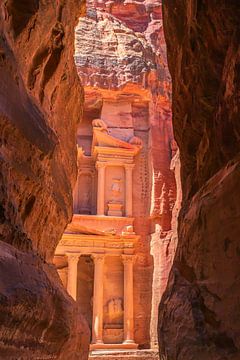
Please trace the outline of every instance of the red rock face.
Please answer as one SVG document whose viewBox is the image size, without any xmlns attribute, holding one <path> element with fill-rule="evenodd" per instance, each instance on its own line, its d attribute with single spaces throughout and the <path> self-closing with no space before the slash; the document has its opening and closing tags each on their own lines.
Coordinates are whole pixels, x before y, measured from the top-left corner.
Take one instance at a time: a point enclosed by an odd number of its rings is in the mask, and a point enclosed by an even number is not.
<svg viewBox="0 0 240 360">
<path fill-rule="evenodd" d="M 223 359 L 240 359 L 239 286 L 239 223 L 238 219 L 239 209 L 239 119 L 239 35 L 239 5 L 235 2 L 218 1 L 210 2 L 171 1 L 165 2 L 164 9 L 165 28 L 170 69 L 173 81 L 173 123 L 178 144 L 180 149 L 181 167 L 181 175 L 183 187 L 183 203 L 179 221 L 179 243 L 165 294 L 160 305 L 159 328 L 160 353 L 170 359 L 218 360 Z"/>
<path fill-rule="evenodd" d="M 176 187 L 174 173 L 170 168 L 172 159 L 176 151 L 173 141 L 173 135 L 171 119 L 171 83 L 166 62 L 166 48 L 163 34 L 161 4 L 157 2 L 120 1 L 104 2 L 97 2 L 87 1 L 87 16 L 80 19 L 76 30 L 75 57 L 78 73 L 85 90 L 84 127 L 95 118 L 102 118 L 107 124 L 112 133 L 121 128 L 123 140 L 131 134 L 141 138 L 144 146 L 135 168 L 134 189 L 133 197 L 135 222 L 135 231 L 141 236 L 141 240 L 136 244 L 135 283 L 135 340 L 142 347 L 148 347 L 151 341 L 156 343 L 156 327 L 158 303 L 165 288 L 176 245 L 176 238 L 172 232 L 172 212 L 176 196 Z M 151 234 L 156 226 L 156 233 L 152 236 L 151 255 L 150 250 Z M 159 273 L 161 277 L 160 283 L 157 279 Z M 155 269 L 153 274 L 153 261 Z"/>
<path fill-rule="evenodd" d="M 1 1 L 0 10 L 0 121 L 1 143 L 1 186 L 0 190 L 1 206 L 0 277 L 2 281 L 0 287 L 1 338 L 0 351 L 2 358 L 42 358 L 46 356 L 56 356 L 61 352 L 64 359 L 87 356 L 88 330 L 83 320 L 78 316 L 74 303 L 62 287 L 55 268 L 50 263 L 56 246 L 66 225 L 70 221 L 72 213 L 72 200 L 71 191 L 76 175 L 76 153 L 75 136 L 76 126 L 82 114 L 82 92 L 73 61 L 74 24 L 82 9 L 80 1 L 58 2 L 57 1 Z"/>
</svg>

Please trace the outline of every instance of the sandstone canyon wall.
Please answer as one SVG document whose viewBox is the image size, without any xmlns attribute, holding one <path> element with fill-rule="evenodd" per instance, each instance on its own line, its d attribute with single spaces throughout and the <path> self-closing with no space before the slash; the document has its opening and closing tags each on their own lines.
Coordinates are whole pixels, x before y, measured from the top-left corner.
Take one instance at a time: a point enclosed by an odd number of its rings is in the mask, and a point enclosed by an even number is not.
<svg viewBox="0 0 240 360">
<path fill-rule="evenodd" d="M 173 267 L 170 274 L 167 289 L 161 302 L 159 320 L 159 336 L 160 352 L 163 357 L 170 360 L 211 360 L 238 360 L 240 356 L 240 291 L 239 262 L 240 258 L 239 221 L 240 206 L 239 201 L 240 162 L 239 155 L 240 146 L 239 97 L 239 71 L 240 67 L 239 46 L 239 22 L 240 10 L 238 1 L 183 1 L 176 0 L 164 2 L 164 18 L 170 70 L 173 82 L 173 123 L 176 139 L 180 149 L 181 167 L 181 175 L 183 187 L 183 202 L 179 222 L 179 241 Z"/>
<path fill-rule="evenodd" d="M 0 3 L 0 120 L 1 142 L 1 181 L 0 194 L 1 200 L 0 215 L 1 219 L 0 232 L 0 359 L 30 359 L 52 357 L 65 359 L 86 358 L 88 345 L 88 329 L 85 325 L 84 320 L 79 317 L 74 303 L 63 288 L 51 260 L 56 246 L 67 223 L 71 220 L 72 210 L 72 188 L 76 175 L 76 153 L 75 136 L 76 126 L 82 115 L 83 95 L 73 61 L 74 27 L 84 7 L 79 0 L 57 1 L 28 0 L 24 1 L 7 0 Z"/>
<path fill-rule="evenodd" d="M 87 17 L 81 18 L 76 29 L 75 58 L 78 73 L 85 90 L 85 101 L 83 121 L 77 134 L 82 141 L 91 135 L 91 121 L 96 118 L 100 118 L 104 120 L 111 134 L 127 141 L 133 136 L 140 137 L 143 143 L 143 148 L 137 160 L 134 172 L 133 215 L 136 219 L 134 226 L 136 233 L 141 236 L 141 240 L 136 244 L 136 260 L 134 269 L 135 339 L 141 349 L 157 343 L 157 316 L 159 300 L 165 288 L 176 245 L 176 239 L 173 235 L 172 228 L 172 212 L 176 196 L 176 188 L 174 174 L 170 168 L 172 159 L 176 151 L 176 146 L 173 139 L 171 112 L 171 82 L 167 66 L 165 42 L 163 32 L 161 3 L 157 1 L 89 1 L 87 3 Z"/>
</svg>

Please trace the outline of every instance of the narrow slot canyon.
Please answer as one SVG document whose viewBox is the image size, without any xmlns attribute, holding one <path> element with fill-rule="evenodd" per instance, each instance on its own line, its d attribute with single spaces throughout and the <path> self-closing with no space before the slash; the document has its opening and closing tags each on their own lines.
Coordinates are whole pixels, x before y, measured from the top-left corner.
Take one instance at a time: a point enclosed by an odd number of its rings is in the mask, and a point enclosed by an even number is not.
<svg viewBox="0 0 240 360">
<path fill-rule="evenodd" d="M 239 175 L 239 23 L 240 7 L 237 1 L 162 0 L 87 0 L 83 3 L 79 0 L 5 0 L 0 3 L 0 130 L 1 134 L 0 273 L 0 359 L 123 360 L 240 360 L 239 219 L 238 183 Z"/>
<path fill-rule="evenodd" d="M 176 198 L 176 184 L 173 170 L 178 167 L 177 148 L 173 135 L 171 113 L 171 83 L 166 60 L 166 47 L 163 33 L 161 4 L 98 3 L 89 1 L 86 4 L 86 15 L 80 18 L 75 30 L 75 64 L 84 92 L 83 118 L 77 129 L 77 151 L 78 175 L 73 194 L 73 217 L 56 249 L 54 260 L 63 283 L 71 296 L 75 299 L 82 315 L 87 319 L 91 334 L 90 339 L 90 358 L 95 359 L 111 356 L 121 357 L 158 358 L 157 322 L 159 301 L 165 289 L 176 246 L 176 237 L 172 230 L 172 214 Z M 86 256 L 92 258 L 94 271 L 90 274 L 80 269 L 81 263 Z M 80 290 L 85 283 L 85 292 Z M 86 301 L 88 306 L 82 304 Z"/>
</svg>

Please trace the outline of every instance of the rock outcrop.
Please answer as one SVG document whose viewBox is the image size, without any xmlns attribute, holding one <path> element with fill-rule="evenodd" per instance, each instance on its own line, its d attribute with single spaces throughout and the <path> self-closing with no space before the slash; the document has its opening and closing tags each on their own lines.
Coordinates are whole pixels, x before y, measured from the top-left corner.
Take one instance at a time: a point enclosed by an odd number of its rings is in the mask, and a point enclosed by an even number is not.
<svg viewBox="0 0 240 360">
<path fill-rule="evenodd" d="M 240 291 L 239 265 L 240 253 L 239 228 L 239 214 L 240 210 L 239 199 L 240 162 L 239 91 L 240 84 L 239 77 L 239 19 L 240 13 L 239 4 L 235 1 L 175 1 L 164 2 L 164 20 L 170 70 L 173 82 L 173 123 L 176 139 L 180 149 L 181 171 L 183 190 L 183 202 L 179 222 L 179 241 L 167 288 L 160 305 L 159 326 L 159 337 L 160 353 L 168 359 L 188 360 L 218 360 L 222 359 L 235 360 L 240 359 L 240 315 L 239 311 Z"/>
<path fill-rule="evenodd" d="M 0 196 L 1 200 L 0 215 L 1 219 L 0 232 L 0 314 L 0 350 L 1 358 L 14 359 L 57 358 L 61 352 L 61 359 L 86 358 L 88 346 L 88 328 L 78 314 L 74 302 L 66 293 L 61 284 L 55 268 L 51 263 L 55 248 L 67 223 L 71 220 L 72 210 L 72 189 L 76 175 L 76 148 L 75 131 L 82 113 L 83 95 L 73 61 L 74 27 L 84 7 L 79 0 L 61 1 L 28 1 L 8 0 L 0 3 L 0 89 L 1 179 Z"/>
</svg>

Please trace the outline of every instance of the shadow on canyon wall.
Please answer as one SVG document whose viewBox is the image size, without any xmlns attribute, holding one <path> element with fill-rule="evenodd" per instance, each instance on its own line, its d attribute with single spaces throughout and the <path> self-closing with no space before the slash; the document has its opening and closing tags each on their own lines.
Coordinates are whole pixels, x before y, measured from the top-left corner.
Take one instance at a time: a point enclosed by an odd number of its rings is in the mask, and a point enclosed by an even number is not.
<svg viewBox="0 0 240 360">
<path fill-rule="evenodd" d="M 180 150 L 181 174 L 183 189 L 183 201 L 179 219 L 178 234 L 178 246 L 167 288 L 160 305 L 159 324 L 159 333 L 160 353 L 168 359 L 220 360 L 225 359 L 238 360 L 240 356 L 240 290 L 239 262 L 240 258 L 239 222 L 240 208 L 239 198 L 240 164 L 240 134 L 239 109 L 240 72 L 239 23 L 240 9 L 238 1 L 188 1 L 174 0 L 164 2 L 164 27 L 168 53 L 169 68 L 172 76 L 173 90 L 173 125 L 176 139 Z"/>
<path fill-rule="evenodd" d="M 51 263 L 55 248 L 67 223 L 72 219 L 72 189 L 76 176 L 76 152 L 75 137 L 76 127 L 81 117 L 83 104 L 83 94 L 73 60 L 74 46 L 74 28 L 78 18 L 84 10 L 84 4 L 76 0 L 60 1 L 11 0 L 0 3 L 0 89 L 1 177 L 0 196 L 1 200 L 0 215 L 1 219 L 0 236 L 0 357 L 8 359 L 32 359 L 36 358 L 87 359 L 88 353 L 89 331 L 84 319 L 78 314 L 75 303 L 63 288 L 55 268 Z"/>
</svg>

